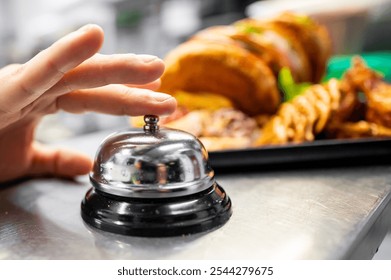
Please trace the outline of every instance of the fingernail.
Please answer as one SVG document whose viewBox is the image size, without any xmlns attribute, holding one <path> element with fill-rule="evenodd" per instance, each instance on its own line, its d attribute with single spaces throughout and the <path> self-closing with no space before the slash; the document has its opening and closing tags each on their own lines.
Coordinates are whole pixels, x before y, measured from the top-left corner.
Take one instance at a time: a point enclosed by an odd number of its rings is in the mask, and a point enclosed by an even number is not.
<svg viewBox="0 0 391 280">
<path fill-rule="evenodd" d="M 80 32 L 84 32 L 90 29 L 95 25 L 93 24 L 87 24 L 83 26 L 76 31 Z"/>
<path fill-rule="evenodd" d="M 171 96 L 171 95 L 163 93 L 157 92 L 152 92 L 151 95 L 151 97 L 155 99 L 157 101 L 162 102 L 174 97 Z"/>
<path fill-rule="evenodd" d="M 143 55 L 138 55 L 138 58 L 144 62 L 145 63 L 149 63 L 157 60 L 161 60 L 156 56 L 152 55 L 142 54 Z"/>
</svg>

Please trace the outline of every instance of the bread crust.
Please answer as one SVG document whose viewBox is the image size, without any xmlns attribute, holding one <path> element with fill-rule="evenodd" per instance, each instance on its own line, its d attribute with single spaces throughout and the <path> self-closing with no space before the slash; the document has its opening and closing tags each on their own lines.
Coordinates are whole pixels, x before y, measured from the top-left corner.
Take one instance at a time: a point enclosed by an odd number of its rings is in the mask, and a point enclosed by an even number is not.
<svg viewBox="0 0 391 280">
<path fill-rule="evenodd" d="M 275 77 L 270 69 L 263 60 L 244 49 L 236 45 L 225 42 L 220 42 L 191 40 L 180 45 L 168 54 L 165 59 L 166 65 L 166 70 L 162 77 L 161 91 L 173 94 L 178 90 L 182 90 L 195 93 L 200 92 L 211 92 L 225 96 L 233 102 L 235 107 L 247 114 L 251 116 L 263 113 L 271 114 L 275 112 L 281 101 Z"/>
<path fill-rule="evenodd" d="M 326 27 L 319 24 L 307 16 L 285 12 L 273 20 L 274 24 L 281 26 L 282 29 L 288 30 L 296 36 L 305 49 L 310 63 L 312 75 L 311 82 L 318 83 L 324 75 L 328 59 L 330 57 L 332 49 L 331 39 Z"/>
</svg>

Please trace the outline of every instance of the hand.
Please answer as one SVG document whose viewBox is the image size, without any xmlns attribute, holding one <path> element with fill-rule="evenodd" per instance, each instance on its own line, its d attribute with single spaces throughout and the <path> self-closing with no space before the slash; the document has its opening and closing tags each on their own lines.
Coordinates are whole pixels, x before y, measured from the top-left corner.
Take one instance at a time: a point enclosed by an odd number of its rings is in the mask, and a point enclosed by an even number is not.
<svg viewBox="0 0 391 280">
<path fill-rule="evenodd" d="M 151 91 L 159 87 L 159 78 L 165 69 L 162 60 L 152 56 L 127 54 L 117 55 L 102 55 L 97 53 L 103 43 L 103 31 L 97 25 L 86 25 L 86 26 L 64 37 L 23 65 L 10 65 L 0 70 L 0 183 L 26 176 L 32 176 L 51 175 L 65 177 L 71 177 L 88 173 L 92 165 L 91 159 L 84 155 L 77 152 L 46 147 L 34 141 L 34 131 L 37 124 L 44 115 L 54 113 L 60 110 L 73 113 L 80 113 L 91 111 L 116 115 L 134 115 L 155 114 L 159 115 L 172 113 L 176 106 L 176 100 L 169 95 Z"/>
</svg>

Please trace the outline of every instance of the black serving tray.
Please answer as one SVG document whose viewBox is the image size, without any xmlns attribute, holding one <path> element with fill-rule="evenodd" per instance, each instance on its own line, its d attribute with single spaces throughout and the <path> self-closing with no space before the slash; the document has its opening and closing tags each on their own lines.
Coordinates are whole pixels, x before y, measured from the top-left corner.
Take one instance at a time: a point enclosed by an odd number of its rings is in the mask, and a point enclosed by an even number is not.
<svg viewBox="0 0 391 280">
<path fill-rule="evenodd" d="M 363 138 L 359 139 L 321 140 L 298 144 L 291 144 L 276 146 L 268 146 L 257 148 L 215 151 L 209 152 L 209 159 L 212 166 L 215 170 L 223 171 L 248 170 L 268 168 L 314 167 L 327 165 L 331 166 L 391 163 L 391 138 Z"/>
</svg>

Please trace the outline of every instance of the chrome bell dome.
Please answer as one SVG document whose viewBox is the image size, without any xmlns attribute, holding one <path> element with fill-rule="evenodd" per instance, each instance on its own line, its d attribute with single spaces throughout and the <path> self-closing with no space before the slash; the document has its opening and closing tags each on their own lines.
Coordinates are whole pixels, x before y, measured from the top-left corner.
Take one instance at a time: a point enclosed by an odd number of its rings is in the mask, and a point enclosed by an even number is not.
<svg viewBox="0 0 391 280">
<path fill-rule="evenodd" d="M 194 136 L 182 131 L 167 129 L 159 129 L 157 124 L 158 118 L 154 116 L 146 116 L 144 129 L 123 131 L 115 133 L 107 137 L 98 149 L 90 179 L 94 187 L 103 192 L 115 195 L 129 197 L 155 198 L 184 196 L 205 190 L 214 183 L 214 172 L 208 161 L 208 154 L 201 142 Z"/>
</svg>

